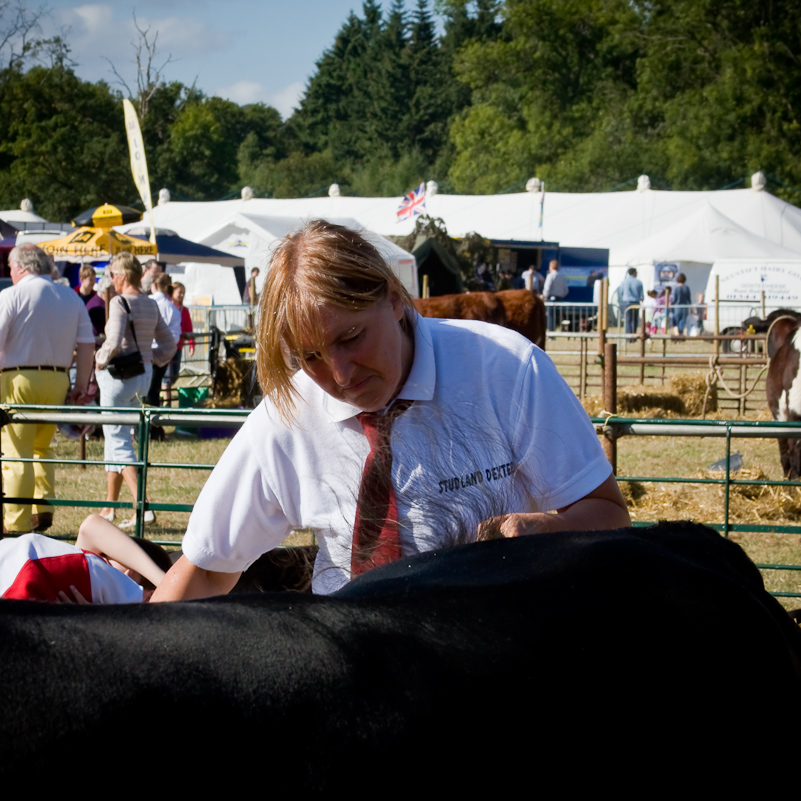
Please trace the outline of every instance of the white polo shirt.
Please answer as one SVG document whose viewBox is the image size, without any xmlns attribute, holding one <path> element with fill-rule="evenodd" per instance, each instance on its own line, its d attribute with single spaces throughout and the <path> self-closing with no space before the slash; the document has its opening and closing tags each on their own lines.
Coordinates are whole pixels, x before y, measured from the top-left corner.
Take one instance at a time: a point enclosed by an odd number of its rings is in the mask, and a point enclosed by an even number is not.
<svg viewBox="0 0 801 801">
<path fill-rule="evenodd" d="M 415 401 L 395 422 L 392 432 L 392 477 L 398 504 L 401 543 L 404 556 L 473 539 L 478 523 L 494 515 L 515 512 L 546 511 L 570 505 L 600 485 L 612 473 L 589 418 L 548 357 L 531 342 L 506 329 L 484 323 L 416 318 L 415 353 L 409 377 L 398 397 Z M 356 415 L 361 410 L 328 396 L 301 371 L 293 378 L 301 399 L 296 402 L 296 423 L 290 428 L 282 423 L 273 405 L 266 399 L 252 414 L 232 441 L 204 487 L 192 514 L 182 548 L 190 561 L 201 568 L 221 572 L 239 572 L 282 541 L 293 527 L 314 527 L 320 546 L 312 588 L 318 593 L 331 593 L 350 580 L 351 545 L 358 489 L 369 446 Z"/>
<path fill-rule="evenodd" d="M 31 274 L 24 277 L 15 285 L 0 293 L 0 367 L 33 366 L 54 366 L 68 368 L 71 364 L 76 343 L 94 344 L 92 325 L 84 304 L 76 292 L 70 288 L 53 282 L 50 277 Z"/>
<path fill-rule="evenodd" d="M 176 346 L 181 334 L 181 317 L 180 313 L 171 300 L 165 293 L 156 291 L 152 293 L 150 297 L 155 301 L 159 309 L 159 313 L 166 324 L 174 338 Z M 154 339 L 152 345 L 153 348 L 157 348 L 159 343 Z"/>
</svg>

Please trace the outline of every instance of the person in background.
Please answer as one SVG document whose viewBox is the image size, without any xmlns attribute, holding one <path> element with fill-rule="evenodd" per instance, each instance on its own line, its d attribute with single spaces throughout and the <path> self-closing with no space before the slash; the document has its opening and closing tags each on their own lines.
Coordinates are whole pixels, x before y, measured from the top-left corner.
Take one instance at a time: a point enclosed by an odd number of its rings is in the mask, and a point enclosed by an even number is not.
<svg viewBox="0 0 801 801">
<path fill-rule="evenodd" d="M 242 298 L 243 304 L 250 305 L 257 305 L 259 294 L 256 287 L 256 280 L 260 272 L 258 266 L 251 269 L 251 276 L 245 287 Z"/>
<path fill-rule="evenodd" d="M 637 269 L 632 267 L 628 271 L 618 290 L 619 306 L 621 316 L 625 321 L 625 334 L 636 334 L 639 326 L 639 305 L 643 302 L 644 296 L 642 281 L 637 278 Z M 628 341 L 632 341 L 636 338 L 631 336 Z"/>
<path fill-rule="evenodd" d="M 143 277 L 141 283 L 141 291 L 146 295 L 150 293 L 152 284 L 157 276 L 164 272 L 162 264 L 154 259 L 150 259 L 145 264 L 143 268 Z"/>
<path fill-rule="evenodd" d="M 686 277 L 684 273 L 679 273 L 676 278 L 677 284 L 673 289 L 670 296 L 670 305 L 673 310 L 674 334 L 683 335 L 692 302 L 692 297 L 690 289 L 686 282 Z"/>
<path fill-rule="evenodd" d="M 535 270 L 534 266 L 529 266 L 529 268 L 522 273 L 522 286 L 519 288 L 524 288 L 536 294 L 540 294 L 544 284 L 544 279 L 541 273 Z"/>
<path fill-rule="evenodd" d="M 98 515 L 92 514 L 82 523 L 74 546 L 39 534 L 29 534 L 0 541 L 0 598 L 57 603 L 105 604 L 147 602 L 171 565 L 170 557 L 163 548 L 147 540 L 130 538 L 118 528 Z"/>
<path fill-rule="evenodd" d="M 12 249 L 8 259 L 13 286 L 0 293 L 0 402 L 7 404 L 62 405 L 68 395 L 73 403 L 87 403 L 94 345 L 91 322 L 85 306 L 73 290 L 51 280 L 52 263 L 43 250 L 32 244 L 23 244 Z M 10 424 L 2 427 L 0 448 L 4 456 L 34 460 L 27 462 L 4 461 L 2 467 L 2 488 L 6 497 L 36 498 L 45 501 L 39 506 L 3 503 L 3 534 L 47 530 L 53 523 L 52 507 L 44 500 L 55 496 L 55 465 L 40 460 L 53 459 L 51 444 L 56 428 L 55 424 Z M 77 351 L 76 379 L 71 392 L 68 372 Z"/>
<path fill-rule="evenodd" d="M 705 333 L 704 322 L 706 315 L 706 311 L 705 298 L 703 293 L 697 293 L 697 298 L 696 302 L 691 309 L 691 335 L 696 336 L 700 336 Z"/>
<path fill-rule="evenodd" d="M 647 292 L 642 304 L 645 332 L 647 336 L 652 333 L 656 333 L 656 320 L 657 294 L 656 290 L 652 289 Z"/>
<path fill-rule="evenodd" d="M 141 292 L 142 267 L 136 257 L 129 253 L 120 253 L 113 258 L 109 265 L 116 293 L 109 305 L 109 315 L 105 330 L 105 341 L 96 354 L 96 375 L 103 403 L 107 406 L 137 406 L 149 389 L 152 375 L 152 364 L 167 365 L 175 352 L 176 340 L 161 316 L 154 300 Z M 135 501 L 137 497 L 137 468 L 129 463 L 136 462 L 131 425 L 104 425 L 104 458 L 107 474 L 107 501 L 117 502 L 124 479 Z M 109 363 L 117 354 L 128 355 L 138 350 L 141 354 L 144 369 L 143 373 L 127 378 L 113 378 L 108 369 Z M 100 516 L 109 521 L 113 521 L 115 512 L 113 507 L 105 507 Z M 136 522 L 136 514 L 121 524 L 120 528 L 132 528 Z M 147 510 L 144 517 L 145 524 L 155 522 L 154 512 Z M 158 347 L 150 347 L 153 340 Z"/>
<path fill-rule="evenodd" d="M 559 265 L 557 260 L 552 260 L 549 265 L 549 271 L 544 283 L 543 292 L 543 298 L 551 303 L 558 302 L 564 299 L 568 293 L 568 287 L 564 277 L 559 274 Z M 549 305 L 547 309 L 547 327 L 549 331 L 553 331 L 555 326 L 556 318 L 556 312 L 555 307 Z"/>
<path fill-rule="evenodd" d="M 176 349 L 181 336 L 181 314 L 173 303 L 171 297 L 172 288 L 170 276 L 165 273 L 158 273 L 151 286 L 151 296 L 156 302 L 161 316 L 174 338 Z M 152 406 L 161 406 L 161 393 L 169 364 L 163 366 L 155 365 L 153 369 L 150 387 L 147 396 L 147 403 Z M 154 432 L 158 431 L 161 436 L 155 435 L 159 439 L 163 438 L 163 429 L 153 428 Z M 158 348 L 158 343 L 154 340 L 152 344 L 154 348 Z"/>
<path fill-rule="evenodd" d="M 97 347 L 101 346 L 104 336 L 104 332 L 106 321 L 106 311 L 107 305 L 113 293 L 113 283 L 111 278 L 107 276 L 103 276 L 97 283 L 93 297 L 86 304 L 86 308 L 92 324 Z"/>
<path fill-rule="evenodd" d="M 79 274 L 80 283 L 75 289 L 83 301 L 86 306 L 96 295 L 95 286 L 97 276 L 94 267 L 88 264 L 83 264 L 80 269 Z"/>
<path fill-rule="evenodd" d="M 167 404 L 171 405 L 172 399 L 171 388 L 179 376 L 184 344 L 188 345 L 190 357 L 194 355 L 195 343 L 192 337 L 193 327 L 190 311 L 183 305 L 186 289 L 183 283 L 177 282 L 173 284 L 172 302 L 180 314 L 181 328 L 181 334 L 178 341 L 176 353 L 170 363 L 170 387 L 167 391 Z"/>
</svg>

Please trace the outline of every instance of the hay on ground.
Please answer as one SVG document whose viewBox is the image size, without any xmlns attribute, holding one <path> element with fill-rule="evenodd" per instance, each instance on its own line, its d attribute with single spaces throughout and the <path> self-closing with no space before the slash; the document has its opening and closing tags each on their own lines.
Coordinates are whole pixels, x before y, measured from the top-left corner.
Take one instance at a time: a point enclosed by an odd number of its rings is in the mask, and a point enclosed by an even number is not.
<svg viewBox="0 0 801 801">
<path fill-rule="evenodd" d="M 621 482 L 620 487 L 634 520 L 689 519 L 700 521 L 723 520 L 724 490 L 724 485 L 659 483 L 653 482 Z M 731 523 L 792 523 L 801 521 L 801 488 L 763 485 L 731 485 L 729 493 L 729 519 Z M 769 478 L 762 467 L 741 469 L 731 476 L 733 480 L 761 481 Z M 721 474 L 704 470 L 697 472 L 687 478 L 720 478 Z"/>
</svg>

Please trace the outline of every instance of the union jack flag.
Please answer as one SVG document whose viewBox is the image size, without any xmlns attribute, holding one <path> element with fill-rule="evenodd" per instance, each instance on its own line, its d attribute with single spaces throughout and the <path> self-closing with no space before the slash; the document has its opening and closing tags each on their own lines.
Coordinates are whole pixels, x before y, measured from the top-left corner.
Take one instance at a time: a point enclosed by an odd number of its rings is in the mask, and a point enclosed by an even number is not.
<svg viewBox="0 0 801 801">
<path fill-rule="evenodd" d="M 425 213 L 425 184 L 421 183 L 418 188 L 413 190 L 404 197 L 401 202 L 396 213 L 398 222 L 415 217 L 416 216 Z"/>
</svg>

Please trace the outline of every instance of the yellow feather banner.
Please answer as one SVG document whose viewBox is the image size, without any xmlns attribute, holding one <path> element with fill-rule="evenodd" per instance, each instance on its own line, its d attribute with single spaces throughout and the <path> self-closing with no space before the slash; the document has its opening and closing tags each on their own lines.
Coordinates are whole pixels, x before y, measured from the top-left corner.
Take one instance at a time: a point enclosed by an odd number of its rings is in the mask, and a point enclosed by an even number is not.
<svg viewBox="0 0 801 801">
<path fill-rule="evenodd" d="M 144 143 L 137 115 L 132 103 L 125 98 L 123 102 L 126 130 L 131 160 L 131 167 L 134 180 L 149 217 L 151 232 L 150 240 L 152 244 L 156 243 L 149 178 L 145 153 Z"/>
</svg>

